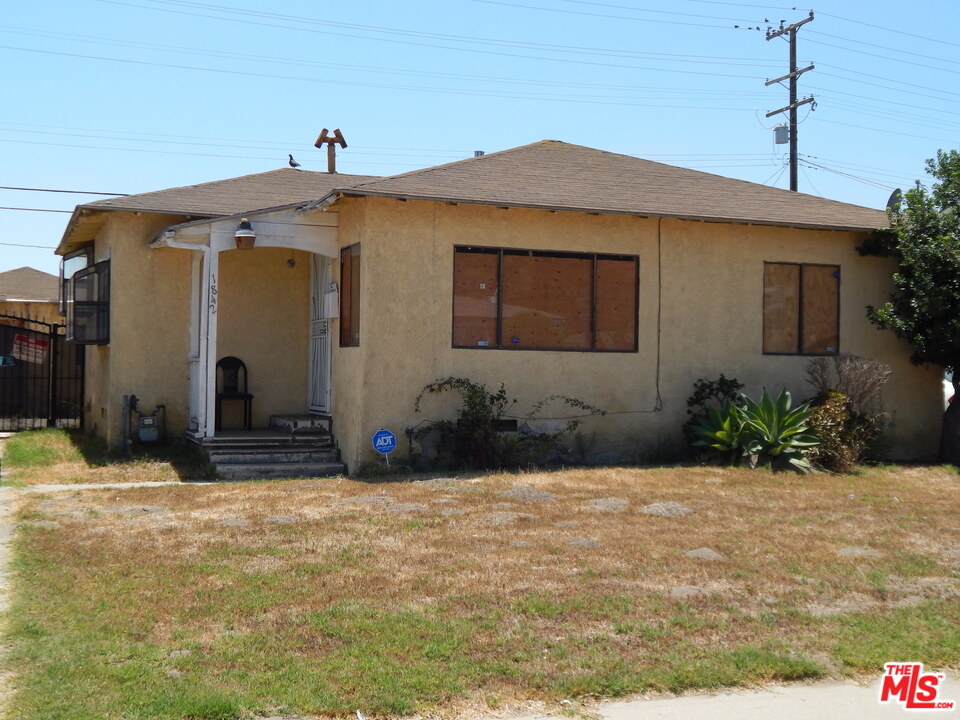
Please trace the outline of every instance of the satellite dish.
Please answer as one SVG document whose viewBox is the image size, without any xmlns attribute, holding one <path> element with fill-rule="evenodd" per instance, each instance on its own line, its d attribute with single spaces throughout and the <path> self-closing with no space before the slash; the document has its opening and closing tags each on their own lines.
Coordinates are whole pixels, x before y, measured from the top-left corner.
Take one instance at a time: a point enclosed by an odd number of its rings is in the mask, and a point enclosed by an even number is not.
<svg viewBox="0 0 960 720">
<path fill-rule="evenodd" d="M 889 212 L 899 213 L 902 199 L 902 192 L 900 188 L 896 188 L 891 194 L 887 202 L 886 209 Z"/>
</svg>

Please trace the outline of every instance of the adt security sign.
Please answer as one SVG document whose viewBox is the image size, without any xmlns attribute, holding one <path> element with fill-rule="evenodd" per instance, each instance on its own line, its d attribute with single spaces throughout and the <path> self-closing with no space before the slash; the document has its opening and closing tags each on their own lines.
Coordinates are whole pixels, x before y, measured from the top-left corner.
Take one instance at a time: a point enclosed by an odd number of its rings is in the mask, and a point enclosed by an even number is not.
<svg viewBox="0 0 960 720">
<path fill-rule="evenodd" d="M 389 463 L 389 453 L 396 449 L 397 443 L 396 436 L 390 431 L 385 429 L 381 429 L 374 434 L 372 441 L 374 450 L 384 455 L 388 465 Z"/>
</svg>

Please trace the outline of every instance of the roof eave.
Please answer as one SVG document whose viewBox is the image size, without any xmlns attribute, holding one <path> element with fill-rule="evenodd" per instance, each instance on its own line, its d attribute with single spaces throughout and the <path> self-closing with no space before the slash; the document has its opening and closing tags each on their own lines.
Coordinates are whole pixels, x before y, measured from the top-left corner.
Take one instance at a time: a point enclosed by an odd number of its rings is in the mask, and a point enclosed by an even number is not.
<svg viewBox="0 0 960 720">
<path fill-rule="evenodd" d="M 407 201 L 439 202 L 508 208 L 534 209 L 555 212 L 575 212 L 591 214 L 622 215 L 734 224 L 753 225 L 823 230 L 858 232 L 869 232 L 879 228 L 873 226 L 823 223 L 814 223 L 798 221 L 779 221 L 763 219 L 750 219 L 739 217 L 726 217 L 686 213 L 676 214 L 653 211 L 623 210 L 585 206 L 556 206 L 545 204 L 479 200 L 453 196 L 433 196 L 375 191 L 361 191 L 346 189 L 338 191 L 343 197 L 377 197 Z"/>
</svg>

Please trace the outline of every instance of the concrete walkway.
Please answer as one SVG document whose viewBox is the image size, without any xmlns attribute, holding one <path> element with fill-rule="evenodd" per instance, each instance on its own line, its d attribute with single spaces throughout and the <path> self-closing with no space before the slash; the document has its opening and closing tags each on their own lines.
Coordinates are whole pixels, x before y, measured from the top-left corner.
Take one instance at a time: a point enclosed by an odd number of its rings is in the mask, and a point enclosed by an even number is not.
<svg viewBox="0 0 960 720">
<path fill-rule="evenodd" d="M 863 720 L 916 717 L 918 713 L 906 710 L 899 704 L 882 705 L 878 702 L 880 678 L 868 686 L 847 682 L 833 681 L 772 687 L 760 690 L 751 690 L 605 703 L 590 709 L 589 715 L 598 715 L 605 720 Z M 949 676 L 943 683 L 940 699 L 960 701 L 960 680 Z M 918 714 L 928 718 L 958 718 L 960 710 L 948 711 L 925 711 Z M 532 715 L 511 720 L 569 720 L 570 716 Z"/>
</svg>

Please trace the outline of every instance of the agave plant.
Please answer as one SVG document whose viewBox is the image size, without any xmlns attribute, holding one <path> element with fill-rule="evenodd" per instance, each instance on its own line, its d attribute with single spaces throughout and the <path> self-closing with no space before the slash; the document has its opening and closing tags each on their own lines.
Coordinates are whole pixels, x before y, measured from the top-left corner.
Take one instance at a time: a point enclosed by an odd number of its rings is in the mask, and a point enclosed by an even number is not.
<svg viewBox="0 0 960 720">
<path fill-rule="evenodd" d="M 806 422 L 810 415 L 809 404 L 805 403 L 793 409 L 791 394 L 784 389 L 775 400 L 764 390 L 759 404 L 743 394 L 743 406 L 738 409 L 743 419 L 746 430 L 743 434 L 745 454 L 756 459 L 753 464 L 767 462 L 778 464 L 784 461 L 803 471 L 811 471 L 811 466 L 805 455 L 809 449 L 821 443 L 810 431 Z"/>
<path fill-rule="evenodd" d="M 727 401 L 719 408 L 707 407 L 707 414 L 699 419 L 692 428 L 693 435 L 697 439 L 693 442 L 694 446 L 708 448 L 732 465 L 738 465 L 744 455 L 742 446 L 744 423 L 744 419 L 740 412 L 738 407 Z"/>
<path fill-rule="evenodd" d="M 812 468 L 805 456 L 807 451 L 821 442 L 809 430 L 806 422 L 810 414 L 807 403 L 792 409 L 792 396 L 784 389 L 775 400 L 764 390 L 759 404 L 742 394 L 742 407 L 727 402 L 720 408 L 710 408 L 707 415 L 694 426 L 695 446 L 708 448 L 731 464 L 738 466 L 745 458 L 750 466 L 769 463 L 776 466 L 787 464 L 801 471 L 810 472 Z"/>
</svg>

